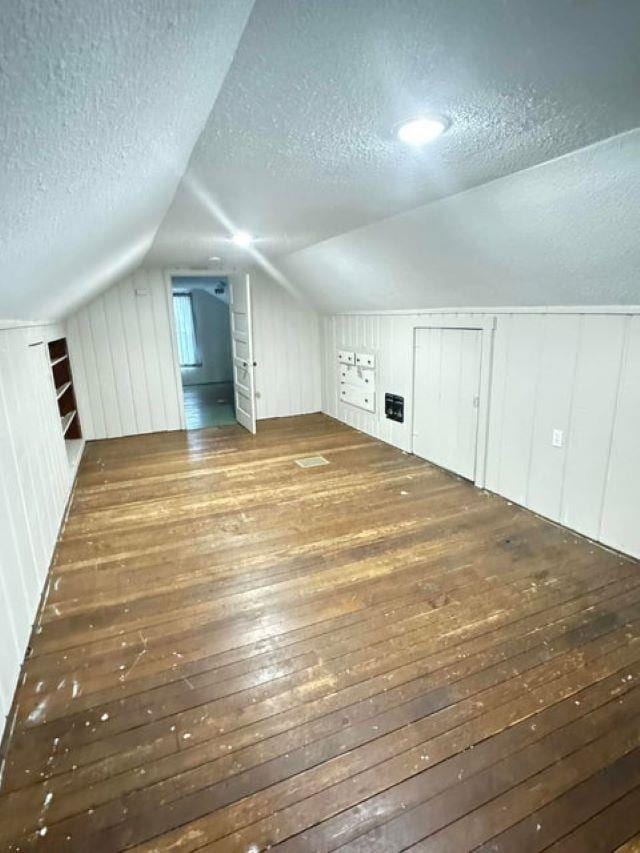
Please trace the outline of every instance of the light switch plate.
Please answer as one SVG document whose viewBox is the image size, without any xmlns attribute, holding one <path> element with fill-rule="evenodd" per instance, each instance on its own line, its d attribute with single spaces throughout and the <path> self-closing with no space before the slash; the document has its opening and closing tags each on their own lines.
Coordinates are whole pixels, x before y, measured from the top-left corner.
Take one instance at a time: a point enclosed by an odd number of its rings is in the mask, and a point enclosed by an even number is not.
<svg viewBox="0 0 640 853">
<path fill-rule="evenodd" d="M 552 446 L 560 448 L 563 446 L 563 430 L 558 429 L 554 429 L 552 435 Z"/>
</svg>

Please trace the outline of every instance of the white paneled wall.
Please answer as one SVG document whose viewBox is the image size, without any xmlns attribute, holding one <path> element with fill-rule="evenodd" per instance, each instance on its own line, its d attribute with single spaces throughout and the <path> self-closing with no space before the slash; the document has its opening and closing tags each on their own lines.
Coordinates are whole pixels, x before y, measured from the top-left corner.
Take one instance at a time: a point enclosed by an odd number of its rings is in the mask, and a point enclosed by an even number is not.
<svg viewBox="0 0 640 853">
<path fill-rule="evenodd" d="M 67 319 L 67 335 L 73 366 L 77 402 L 85 437 L 98 439 L 181 428 L 182 397 L 171 329 L 171 309 L 164 271 L 141 269 L 111 288 Z M 258 418 L 285 416 L 320 410 L 321 400 L 319 319 L 317 314 L 289 295 L 284 289 L 261 274 L 252 274 L 253 312 Z"/>
<path fill-rule="evenodd" d="M 413 328 L 435 323 L 474 326 L 495 319 L 492 365 L 484 396 L 489 405 L 484 473 L 486 487 L 592 538 L 640 557 L 640 315 L 605 310 L 601 313 L 582 312 L 577 308 L 575 313 L 550 311 L 438 313 L 337 315 L 323 320 L 323 410 L 340 420 L 410 452 L 412 447 Z M 368 346 L 378 354 L 379 403 L 375 414 L 368 414 L 338 402 L 336 351 Z M 382 404 L 385 391 L 405 396 L 405 424 L 385 419 Z M 553 429 L 563 430 L 563 447 L 552 446 Z"/>
<path fill-rule="evenodd" d="M 291 296 L 279 285 L 259 273 L 251 275 L 252 288 L 254 349 L 257 363 L 256 372 L 257 414 L 258 419 L 286 416 L 321 411 L 320 319 L 317 313 Z"/>
<path fill-rule="evenodd" d="M 412 449 L 411 429 L 412 415 L 413 355 L 413 340 L 414 328 L 426 325 L 425 314 L 403 314 L 372 315 L 364 314 L 338 315 L 323 319 L 323 411 L 354 427 L 407 451 Z M 336 355 L 338 349 L 354 350 L 359 348 L 373 350 L 377 355 L 376 370 L 377 411 L 371 414 L 342 403 L 338 400 L 338 377 Z M 397 394 L 405 398 L 405 418 L 402 424 L 386 419 L 383 413 L 385 392 Z M 472 327 L 477 319 L 471 313 L 437 315 L 443 325 L 458 325 L 466 323 Z"/>
<path fill-rule="evenodd" d="M 111 288 L 67 319 L 67 336 L 73 368 L 77 403 L 85 437 L 93 439 L 115 437 L 132 434 L 179 429 L 181 422 L 179 375 L 176 370 L 170 322 L 170 306 L 162 271 L 140 269 Z"/>
<path fill-rule="evenodd" d="M 19 673 L 75 473 L 69 466 L 62 433 L 49 362 L 47 341 L 63 335 L 60 326 L 3 328 L 0 322 L 0 597 L 3 606 L 0 621 L 0 735 L 11 704 Z"/>
</svg>

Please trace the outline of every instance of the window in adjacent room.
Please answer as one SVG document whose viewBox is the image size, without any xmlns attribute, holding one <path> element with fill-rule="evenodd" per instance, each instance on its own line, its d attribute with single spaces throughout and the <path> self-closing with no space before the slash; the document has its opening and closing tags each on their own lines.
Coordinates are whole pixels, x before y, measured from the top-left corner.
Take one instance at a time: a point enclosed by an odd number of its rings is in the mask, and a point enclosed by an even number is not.
<svg viewBox="0 0 640 853">
<path fill-rule="evenodd" d="M 173 293 L 173 302 L 180 361 L 180 367 L 197 367 L 201 365 L 197 342 L 192 297 L 190 293 Z"/>
</svg>

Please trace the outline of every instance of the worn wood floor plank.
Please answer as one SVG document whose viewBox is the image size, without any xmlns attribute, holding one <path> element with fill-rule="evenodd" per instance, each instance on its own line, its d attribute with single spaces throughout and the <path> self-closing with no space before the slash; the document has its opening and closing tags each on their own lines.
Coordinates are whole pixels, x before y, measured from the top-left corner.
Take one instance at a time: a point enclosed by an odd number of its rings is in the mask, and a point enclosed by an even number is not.
<svg viewBox="0 0 640 853">
<path fill-rule="evenodd" d="M 637 563 L 603 549 L 423 462 L 320 415 L 262 422 L 257 437 L 235 427 L 119 439 L 88 444 L 68 521 L 54 558 L 49 590 L 34 633 L 5 758 L 0 796 L 0 846 L 9 850 L 246 851 L 279 846 L 283 851 L 376 850 L 539 850 L 633 849 L 640 778 L 640 576 Z M 304 471 L 294 459 L 322 453 L 331 465 Z"/>
</svg>

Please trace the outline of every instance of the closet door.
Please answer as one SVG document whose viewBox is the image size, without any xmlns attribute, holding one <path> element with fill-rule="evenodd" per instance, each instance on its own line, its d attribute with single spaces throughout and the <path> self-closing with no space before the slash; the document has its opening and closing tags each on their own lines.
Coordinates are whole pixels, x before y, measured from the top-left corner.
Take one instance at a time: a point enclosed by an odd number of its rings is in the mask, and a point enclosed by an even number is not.
<svg viewBox="0 0 640 853">
<path fill-rule="evenodd" d="M 471 480 L 475 478 L 482 334 L 480 329 L 436 328 L 416 329 L 414 360 L 413 453 Z"/>
</svg>

